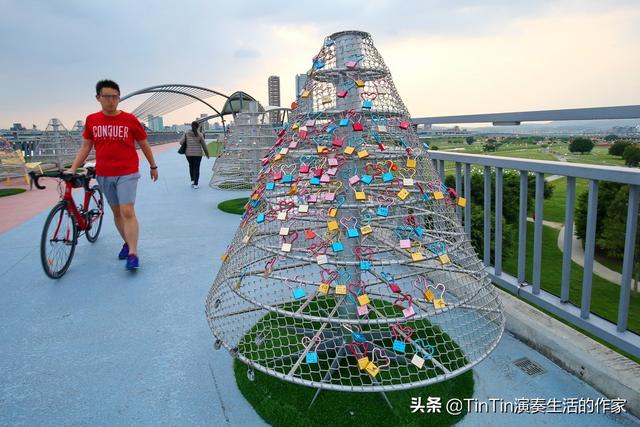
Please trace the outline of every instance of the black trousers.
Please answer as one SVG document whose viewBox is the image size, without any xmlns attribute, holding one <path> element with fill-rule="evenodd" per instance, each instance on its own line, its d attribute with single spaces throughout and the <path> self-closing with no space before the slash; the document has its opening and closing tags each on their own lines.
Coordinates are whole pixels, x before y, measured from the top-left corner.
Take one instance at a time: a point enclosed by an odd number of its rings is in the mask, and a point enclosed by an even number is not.
<svg viewBox="0 0 640 427">
<path fill-rule="evenodd" d="M 200 172 L 200 167 L 202 156 L 186 156 L 189 166 L 189 170 L 191 181 L 196 185 L 198 185 L 199 178 Z"/>
</svg>

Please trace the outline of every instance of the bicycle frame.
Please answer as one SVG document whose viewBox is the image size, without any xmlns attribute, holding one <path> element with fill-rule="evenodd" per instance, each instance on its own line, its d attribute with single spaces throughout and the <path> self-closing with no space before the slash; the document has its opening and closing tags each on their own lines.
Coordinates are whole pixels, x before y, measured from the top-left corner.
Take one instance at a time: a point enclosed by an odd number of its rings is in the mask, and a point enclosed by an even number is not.
<svg viewBox="0 0 640 427">
<path fill-rule="evenodd" d="M 76 206 L 75 201 L 72 195 L 73 186 L 71 182 L 67 181 L 65 184 L 65 192 L 62 200 L 66 202 L 67 209 L 74 218 L 76 222 L 78 227 L 78 231 L 85 231 L 88 229 L 89 223 L 79 211 Z M 86 212 L 89 204 L 89 199 L 93 192 L 85 187 L 84 192 L 83 208 Z"/>
</svg>

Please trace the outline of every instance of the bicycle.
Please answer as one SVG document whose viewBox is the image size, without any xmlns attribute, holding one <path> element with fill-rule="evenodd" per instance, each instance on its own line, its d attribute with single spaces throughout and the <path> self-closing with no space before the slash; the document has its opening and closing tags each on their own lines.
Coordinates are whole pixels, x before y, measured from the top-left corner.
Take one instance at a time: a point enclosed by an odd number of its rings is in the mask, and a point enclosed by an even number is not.
<svg viewBox="0 0 640 427">
<path fill-rule="evenodd" d="M 90 166 L 85 168 L 87 174 L 69 173 L 59 172 L 42 174 L 31 172 L 29 174 L 35 187 L 41 190 L 47 188 L 38 182 L 41 177 L 56 178 L 60 179 L 59 188 L 61 199 L 51 210 L 44 224 L 40 245 L 40 256 L 42 265 L 46 275 L 53 279 L 59 279 L 66 273 L 72 260 L 79 237 L 84 233 L 88 241 L 93 243 L 97 240 L 101 229 L 104 213 L 104 203 L 103 194 L 98 185 L 89 186 L 91 179 L 95 177 L 95 168 Z M 77 207 L 72 195 L 72 189 L 84 187 L 84 194 L 83 203 Z M 64 193 L 61 185 L 64 181 Z"/>
</svg>

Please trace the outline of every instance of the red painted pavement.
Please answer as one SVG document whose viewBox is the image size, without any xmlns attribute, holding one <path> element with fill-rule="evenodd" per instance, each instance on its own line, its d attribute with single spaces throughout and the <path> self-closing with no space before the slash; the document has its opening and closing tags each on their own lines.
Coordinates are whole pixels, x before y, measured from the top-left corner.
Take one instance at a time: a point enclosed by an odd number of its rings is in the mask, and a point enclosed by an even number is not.
<svg viewBox="0 0 640 427">
<path fill-rule="evenodd" d="M 6 197 L 0 197 L 0 235 L 46 210 L 49 210 L 60 198 L 57 188 L 57 180 L 53 179 L 44 179 L 40 182 L 48 188 L 41 190 L 34 189 L 29 192 L 29 187 L 25 182 L 23 178 L 13 180 L 8 185 L 4 179 L 0 184 L 0 188 L 14 188 L 18 187 L 28 189 L 23 193 Z M 151 146 L 154 156 L 168 150 L 177 148 L 177 142 L 155 146 Z M 142 163 L 147 164 L 146 159 L 139 149 L 138 154 Z M 82 191 L 80 188 L 73 191 Z"/>
</svg>

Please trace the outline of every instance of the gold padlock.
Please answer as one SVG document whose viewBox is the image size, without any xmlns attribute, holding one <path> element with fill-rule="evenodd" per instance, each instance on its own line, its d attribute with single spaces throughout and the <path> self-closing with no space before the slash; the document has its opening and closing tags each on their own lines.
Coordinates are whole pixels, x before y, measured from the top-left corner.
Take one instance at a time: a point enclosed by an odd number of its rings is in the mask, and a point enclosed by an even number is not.
<svg viewBox="0 0 640 427">
<path fill-rule="evenodd" d="M 328 216 L 333 217 L 335 218 L 337 214 L 337 208 L 330 208 L 328 212 Z"/>
<path fill-rule="evenodd" d="M 364 191 L 356 191 L 355 194 L 355 199 L 361 201 L 366 200 L 366 195 Z"/>
<path fill-rule="evenodd" d="M 303 98 L 305 98 L 309 97 L 310 93 L 310 91 L 308 90 L 303 90 L 301 94 L 302 99 Z"/>
<path fill-rule="evenodd" d="M 360 358 L 357 360 L 359 369 L 364 370 L 365 370 L 370 363 L 369 358 L 365 356 L 365 357 Z"/>
<path fill-rule="evenodd" d="M 335 293 L 338 295 L 346 295 L 347 293 L 347 289 L 346 285 L 337 285 L 335 289 Z"/>
<path fill-rule="evenodd" d="M 415 262 L 421 261 L 425 259 L 424 254 L 423 256 L 422 252 L 412 252 L 411 255 L 412 261 Z"/>
<path fill-rule="evenodd" d="M 466 199 L 463 197 L 459 197 L 457 202 L 458 206 L 463 207 L 467 206 L 466 205 Z"/>
<path fill-rule="evenodd" d="M 325 283 L 320 283 L 319 289 L 319 293 L 323 294 L 327 294 L 328 293 L 330 288 L 329 284 Z"/>
<path fill-rule="evenodd" d="M 402 200 L 406 199 L 409 195 L 410 194 L 407 190 L 403 188 L 403 189 L 398 192 L 398 197 Z"/>
<path fill-rule="evenodd" d="M 362 235 L 366 235 L 372 233 L 373 231 L 371 225 L 366 225 L 362 227 L 361 226 L 360 231 Z"/>
<path fill-rule="evenodd" d="M 442 192 L 438 191 L 437 191 L 433 193 L 435 201 L 436 200 L 442 200 L 444 198 L 444 194 Z"/>
<path fill-rule="evenodd" d="M 344 153 L 348 155 L 350 155 L 354 153 L 355 149 L 354 147 L 348 146 L 344 149 Z"/>
<path fill-rule="evenodd" d="M 333 220 L 334 221 L 330 221 L 327 223 L 327 227 L 329 231 L 334 231 L 339 229 L 339 226 L 337 221 Z"/>
<path fill-rule="evenodd" d="M 374 377 L 379 373 L 380 369 L 380 368 L 376 366 L 373 362 L 371 362 L 367 365 L 366 370 L 372 377 Z"/>
<path fill-rule="evenodd" d="M 435 296 L 431 289 L 427 289 L 424 294 L 425 298 L 428 302 L 433 302 Z"/>
<path fill-rule="evenodd" d="M 407 168 L 412 168 L 412 169 L 416 168 L 416 160 L 414 159 L 407 159 L 407 160 L 406 164 Z"/>
<path fill-rule="evenodd" d="M 450 263 L 450 260 L 447 254 L 442 254 L 444 255 L 440 255 L 439 258 L 440 261 L 443 265 L 446 264 Z"/>
<path fill-rule="evenodd" d="M 365 85 L 364 81 L 359 79 L 354 81 L 356 82 L 355 83 L 356 87 L 361 88 L 363 88 Z"/>
<path fill-rule="evenodd" d="M 370 303 L 370 300 L 367 294 L 362 294 L 357 297 L 358 303 L 361 305 L 365 305 Z"/>
<path fill-rule="evenodd" d="M 438 298 L 433 301 L 434 307 L 437 309 L 442 309 L 446 307 L 446 303 L 443 298 Z"/>
<path fill-rule="evenodd" d="M 362 150 L 357 152 L 358 157 L 361 159 L 367 158 L 369 155 L 368 151 L 366 150 Z"/>
</svg>

